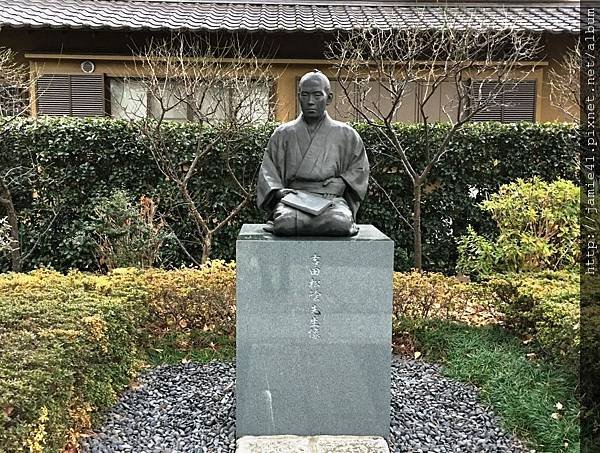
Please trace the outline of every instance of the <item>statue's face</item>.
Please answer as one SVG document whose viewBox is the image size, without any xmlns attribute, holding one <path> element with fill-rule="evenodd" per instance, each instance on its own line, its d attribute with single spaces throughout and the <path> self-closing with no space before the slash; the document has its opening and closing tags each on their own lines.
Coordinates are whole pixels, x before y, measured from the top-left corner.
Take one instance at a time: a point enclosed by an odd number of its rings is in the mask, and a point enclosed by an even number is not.
<svg viewBox="0 0 600 453">
<path fill-rule="evenodd" d="M 304 117 L 308 119 L 319 119 L 324 115 L 326 107 L 332 100 L 332 95 L 327 88 L 325 81 L 318 77 L 309 77 L 300 84 L 298 95 L 301 108 Z"/>
</svg>

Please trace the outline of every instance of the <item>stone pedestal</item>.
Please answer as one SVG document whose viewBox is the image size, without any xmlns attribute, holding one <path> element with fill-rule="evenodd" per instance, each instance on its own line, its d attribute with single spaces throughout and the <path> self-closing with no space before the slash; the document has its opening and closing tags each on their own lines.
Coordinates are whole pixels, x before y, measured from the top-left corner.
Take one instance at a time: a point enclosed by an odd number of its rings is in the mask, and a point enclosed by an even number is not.
<svg viewBox="0 0 600 453">
<path fill-rule="evenodd" d="M 360 225 L 359 235 L 350 238 L 298 237 L 288 238 L 276 237 L 262 230 L 263 225 L 245 224 L 237 239 L 237 279 L 236 436 L 285 435 L 359 435 L 388 437 L 390 425 L 390 384 L 393 242 L 371 225 Z"/>
</svg>

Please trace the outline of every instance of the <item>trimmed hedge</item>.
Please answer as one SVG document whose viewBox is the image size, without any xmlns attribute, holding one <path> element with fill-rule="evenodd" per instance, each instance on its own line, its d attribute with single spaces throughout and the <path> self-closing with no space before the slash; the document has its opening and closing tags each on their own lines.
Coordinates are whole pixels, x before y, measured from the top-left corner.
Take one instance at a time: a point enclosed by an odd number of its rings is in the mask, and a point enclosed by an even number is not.
<svg viewBox="0 0 600 453">
<path fill-rule="evenodd" d="M 234 262 L 228 264 L 220 260 L 210 261 L 199 269 L 186 268 L 173 271 L 150 269 L 145 272 L 144 277 L 149 296 L 148 304 L 152 322 L 146 327 L 151 331 L 153 336 L 163 336 L 171 332 L 179 330 L 198 330 L 213 335 L 221 335 L 233 338 L 235 334 L 236 278 Z"/>
<path fill-rule="evenodd" d="M 118 269 L 104 276 L 86 274 L 76 271 L 63 275 L 55 271 L 40 269 L 27 274 L 0 274 L 0 411 L 0 453 L 28 452 L 59 452 L 66 445 L 76 445 L 78 433 L 87 429 L 102 410 L 114 404 L 118 395 L 127 385 L 146 360 L 146 352 L 162 337 L 172 332 L 196 330 L 207 334 L 235 336 L 235 265 L 213 260 L 201 269 L 157 270 Z"/>
<path fill-rule="evenodd" d="M 95 244 L 91 208 L 100 197 L 109 195 L 117 189 L 125 189 L 133 199 L 145 194 L 156 200 L 170 225 L 195 256 L 201 256 L 198 239 L 176 192 L 158 171 L 141 138 L 128 122 L 109 119 L 47 118 L 38 120 L 24 119 L 13 122 L 0 143 L 0 169 L 31 166 L 32 158 L 37 172 L 16 179 L 12 188 L 21 223 L 23 241 L 26 251 L 40 238 L 36 251 L 25 264 L 26 270 L 46 265 L 64 271 L 70 268 L 94 271 L 100 268 L 94 253 Z M 466 233 L 469 224 L 482 234 L 493 235 L 497 233 L 489 215 L 481 212 L 477 205 L 502 184 L 536 175 L 549 182 L 561 178 L 577 182 L 576 157 L 578 153 L 575 127 L 567 124 L 530 124 L 473 123 L 466 125 L 449 145 L 450 150 L 435 167 L 422 198 L 424 269 L 453 273 L 457 258 L 457 238 Z M 399 208 L 405 218 L 411 219 L 412 186 L 400 163 L 378 137 L 375 129 L 359 123 L 357 127 L 368 149 L 373 175 Z M 370 183 L 368 197 L 359 214 L 359 222 L 374 224 L 392 238 L 396 243 L 395 264 L 397 270 L 408 270 L 412 265 L 412 231 L 399 217 L 383 191 Z M 219 146 L 201 167 L 199 175 L 193 180 L 193 191 L 204 211 L 224 213 L 239 200 L 224 165 L 225 150 Z M 269 124 L 241 130 L 236 138 L 231 164 L 246 180 L 255 179 L 265 145 L 275 125 Z M 201 128 L 196 124 L 165 124 L 170 150 L 184 162 L 190 160 L 198 134 L 206 141 L 219 130 Z M 235 239 L 242 224 L 265 221 L 263 215 L 252 205 L 245 208 L 230 225 L 215 236 L 212 258 L 235 259 Z M 413 161 L 418 163 L 428 153 L 420 126 L 411 124 L 397 124 L 398 129 Z M 161 260 L 162 266 L 177 267 L 191 262 L 172 239 L 163 246 Z M 435 125 L 431 139 L 436 142 L 447 125 Z M 0 270 L 8 270 L 8 259 L 4 255 L 0 260 Z M 55 217 L 46 234 L 49 223 Z"/>
<path fill-rule="evenodd" d="M 92 414 L 115 403 L 118 393 L 130 380 L 141 364 L 139 347 L 142 343 L 141 332 L 147 318 L 144 289 L 140 282 L 141 272 L 118 272 L 106 277 L 87 276 L 75 271 L 65 276 L 52 271 L 37 270 L 29 274 L 9 274 L 0 277 L 0 451 L 8 453 L 27 451 L 35 453 L 59 451 L 64 445 L 76 443 L 76 432 L 89 428 Z"/>
<path fill-rule="evenodd" d="M 413 320 L 434 319 L 460 322 L 474 326 L 497 324 L 503 319 L 502 313 L 497 310 L 492 298 L 492 294 L 487 285 L 468 281 L 464 281 L 455 277 L 447 277 L 440 273 L 421 273 L 415 270 L 405 273 L 395 272 L 393 278 L 393 320 L 395 325 L 399 325 L 407 320 Z"/>
</svg>

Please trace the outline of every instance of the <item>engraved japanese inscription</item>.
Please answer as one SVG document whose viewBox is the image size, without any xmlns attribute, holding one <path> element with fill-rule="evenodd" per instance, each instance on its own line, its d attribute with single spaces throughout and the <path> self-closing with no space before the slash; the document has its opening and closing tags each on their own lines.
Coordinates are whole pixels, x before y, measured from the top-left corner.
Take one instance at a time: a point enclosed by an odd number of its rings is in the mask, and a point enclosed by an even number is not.
<svg viewBox="0 0 600 453">
<path fill-rule="evenodd" d="M 312 256 L 310 262 L 311 263 L 310 270 L 309 293 L 310 310 L 311 316 L 309 326 L 309 337 L 315 340 L 320 338 L 320 322 L 321 310 L 320 306 L 321 302 L 321 282 L 320 278 L 321 268 L 320 269 L 321 261 L 321 257 L 315 253 Z"/>
</svg>

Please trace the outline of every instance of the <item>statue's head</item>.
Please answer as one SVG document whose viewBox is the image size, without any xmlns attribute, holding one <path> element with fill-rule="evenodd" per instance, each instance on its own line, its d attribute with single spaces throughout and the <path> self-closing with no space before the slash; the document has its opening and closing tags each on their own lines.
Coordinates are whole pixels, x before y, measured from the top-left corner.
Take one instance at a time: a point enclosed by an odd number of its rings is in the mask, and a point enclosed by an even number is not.
<svg viewBox="0 0 600 453">
<path fill-rule="evenodd" d="M 316 69 L 311 72 L 305 74 L 300 80 L 298 87 L 298 97 L 302 112 L 304 117 L 309 120 L 316 119 L 320 119 L 325 113 L 326 106 L 330 104 L 332 99 L 331 87 L 329 79 L 322 73 Z"/>
</svg>

